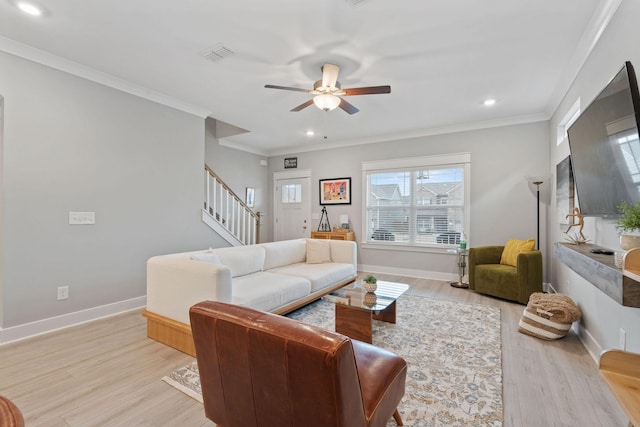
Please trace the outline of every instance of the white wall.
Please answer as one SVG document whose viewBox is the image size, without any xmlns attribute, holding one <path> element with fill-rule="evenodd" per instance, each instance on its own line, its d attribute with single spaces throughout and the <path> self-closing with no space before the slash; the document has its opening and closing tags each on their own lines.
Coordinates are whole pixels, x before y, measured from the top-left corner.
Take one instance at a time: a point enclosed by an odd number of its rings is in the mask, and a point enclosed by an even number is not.
<svg viewBox="0 0 640 427">
<path fill-rule="evenodd" d="M 231 148 L 220 144 L 215 133 L 215 120 L 207 119 L 206 124 L 205 147 L 205 161 L 237 195 L 244 201 L 246 188 L 251 187 L 255 189 L 255 204 L 253 211 L 260 212 L 263 218 L 260 237 L 261 241 L 267 241 L 269 238 L 265 224 L 269 217 L 268 213 L 270 208 L 270 187 L 268 175 L 268 167 L 260 165 L 261 161 L 268 161 L 267 157 Z"/>
<path fill-rule="evenodd" d="M 4 255 L 2 272 L 3 296 L 2 327 L 6 328 L 145 296 L 146 261 L 151 255 L 224 245 L 221 239 L 200 221 L 204 190 L 203 170 L 204 158 L 204 119 L 144 100 L 4 53 L 0 53 L 0 95 L 4 97 L 4 134 L 2 187 L 4 192 L 2 250 Z M 96 224 L 92 226 L 69 226 L 68 211 L 96 211 Z M 64 285 L 70 286 L 70 299 L 56 302 L 56 288 Z"/>
<path fill-rule="evenodd" d="M 361 163 L 365 161 L 466 152 L 471 152 L 471 232 L 468 236 L 470 245 L 477 246 L 493 244 L 504 244 L 509 237 L 528 238 L 536 236 L 536 196 L 524 177 L 546 171 L 549 163 L 549 134 L 548 121 L 527 124 L 508 126 L 402 140 L 301 153 L 294 153 L 270 158 L 270 173 L 284 169 L 283 163 L 284 157 L 298 157 L 298 168 L 312 170 L 312 212 L 320 213 L 318 179 L 352 177 L 352 205 L 327 206 L 328 215 L 332 225 L 337 223 L 340 214 L 348 214 L 359 241 L 362 227 L 362 172 Z M 416 276 L 438 278 L 451 277 L 457 273 L 453 256 L 440 250 L 430 252 L 394 251 L 363 248 L 359 246 L 359 264 L 371 270 L 408 273 Z M 545 219 L 547 203 L 541 206 L 541 230 L 545 230 L 546 224 Z M 541 232 L 542 249 L 546 243 L 545 233 Z M 318 221 L 314 221 L 311 229 L 317 229 Z"/>
<path fill-rule="evenodd" d="M 638 75 L 640 71 L 640 50 L 637 45 L 640 38 L 640 27 L 637 22 L 640 17 L 640 3 L 636 1 L 623 2 L 597 44 L 551 120 L 550 131 L 550 173 L 555 173 L 555 166 L 569 154 L 569 148 L 566 141 L 557 147 L 555 135 L 557 126 L 575 101 L 580 98 L 583 110 L 625 63 L 628 60 L 632 62 Z M 588 282 L 554 259 L 551 264 L 551 282 L 558 291 L 567 294 L 578 303 L 583 313 L 583 319 L 580 324 L 580 331 L 584 341 L 595 356 L 603 349 L 617 348 L 620 327 L 626 331 L 627 349 L 631 351 L 640 352 L 640 309 L 621 306 Z M 585 234 L 595 243 L 616 250 L 620 249 L 616 232 L 612 221 L 592 218 L 585 218 Z M 555 203 L 552 203 L 548 218 L 550 223 L 548 251 L 552 251 L 552 241 L 564 241 L 564 235 L 557 223 Z"/>
</svg>

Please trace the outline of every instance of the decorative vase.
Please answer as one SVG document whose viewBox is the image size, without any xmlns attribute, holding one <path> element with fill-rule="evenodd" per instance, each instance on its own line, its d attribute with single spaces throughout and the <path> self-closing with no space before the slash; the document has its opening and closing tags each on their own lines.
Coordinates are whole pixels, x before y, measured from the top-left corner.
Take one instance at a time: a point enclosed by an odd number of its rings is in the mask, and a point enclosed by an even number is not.
<svg viewBox="0 0 640 427">
<path fill-rule="evenodd" d="M 620 245 L 622 249 L 626 251 L 627 250 L 634 248 L 640 247 L 640 235 L 625 234 L 621 234 L 623 235 L 620 235 Z"/>
<path fill-rule="evenodd" d="M 377 290 L 377 285 L 376 283 L 368 282 L 364 282 L 363 285 L 364 289 L 368 292 L 375 292 L 376 288 Z"/>
</svg>

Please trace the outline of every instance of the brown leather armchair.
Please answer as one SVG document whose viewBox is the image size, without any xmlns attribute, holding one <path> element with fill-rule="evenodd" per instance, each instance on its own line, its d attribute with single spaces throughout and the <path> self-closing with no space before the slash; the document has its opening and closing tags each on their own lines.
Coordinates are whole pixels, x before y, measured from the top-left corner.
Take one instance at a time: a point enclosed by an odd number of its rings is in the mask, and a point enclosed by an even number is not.
<svg viewBox="0 0 640 427">
<path fill-rule="evenodd" d="M 219 302 L 205 301 L 190 308 L 190 317 L 202 389 L 205 415 L 220 427 L 274 427 L 279 426 L 302 427 L 348 427 L 361 426 L 384 427 L 393 415 L 398 425 L 403 423 L 396 408 L 404 394 L 407 366 L 405 360 L 394 354 L 369 344 L 351 339 L 343 335 L 273 314 Z"/>
<path fill-rule="evenodd" d="M 7 398 L 3 396 L 0 396 L 0 427 L 24 427 L 24 419 L 22 414 L 20 410 Z"/>
</svg>

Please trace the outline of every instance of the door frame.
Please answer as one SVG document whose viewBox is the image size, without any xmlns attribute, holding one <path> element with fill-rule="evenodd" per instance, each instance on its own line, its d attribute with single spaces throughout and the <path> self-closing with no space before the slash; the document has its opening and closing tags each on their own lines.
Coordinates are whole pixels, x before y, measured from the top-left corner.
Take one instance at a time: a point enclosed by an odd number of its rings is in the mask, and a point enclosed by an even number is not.
<svg viewBox="0 0 640 427">
<path fill-rule="evenodd" d="M 272 214 L 273 218 L 272 223 L 273 238 L 275 239 L 276 221 L 275 209 L 278 201 L 277 200 L 278 193 L 276 191 L 276 185 L 279 180 L 285 180 L 303 178 L 309 178 L 311 182 L 311 169 L 296 169 L 289 171 L 278 171 L 273 173 L 272 191 L 273 197 L 273 205 Z M 308 201 L 308 212 L 312 213 L 311 212 L 312 200 L 311 194 L 309 194 Z M 312 191 L 312 186 L 310 181 L 309 191 Z M 309 223 L 310 226 L 310 220 Z"/>
</svg>

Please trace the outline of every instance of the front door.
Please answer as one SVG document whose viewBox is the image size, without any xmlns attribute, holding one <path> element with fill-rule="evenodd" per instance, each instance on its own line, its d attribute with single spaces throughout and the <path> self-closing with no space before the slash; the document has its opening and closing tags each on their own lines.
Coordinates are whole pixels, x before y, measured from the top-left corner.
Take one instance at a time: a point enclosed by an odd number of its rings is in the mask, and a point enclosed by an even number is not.
<svg viewBox="0 0 640 427">
<path fill-rule="evenodd" d="M 274 175 L 274 241 L 293 239 L 310 236 L 311 197 L 310 196 L 310 171 L 297 171 L 292 173 L 283 172 L 279 172 Z"/>
</svg>

